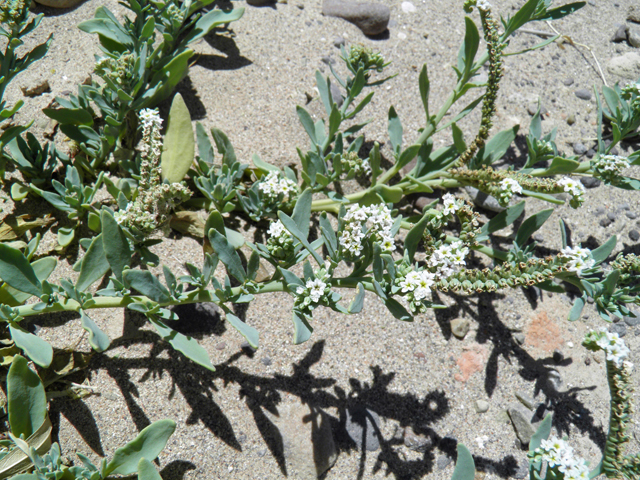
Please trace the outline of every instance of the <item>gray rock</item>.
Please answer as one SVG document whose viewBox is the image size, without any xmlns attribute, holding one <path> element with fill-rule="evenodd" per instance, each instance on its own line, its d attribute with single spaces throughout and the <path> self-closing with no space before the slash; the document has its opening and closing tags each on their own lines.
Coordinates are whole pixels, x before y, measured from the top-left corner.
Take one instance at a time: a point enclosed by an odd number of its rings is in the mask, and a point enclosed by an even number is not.
<svg viewBox="0 0 640 480">
<path fill-rule="evenodd" d="M 532 437 L 535 433 L 535 429 L 530 422 L 531 412 L 518 405 L 507 408 L 507 412 L 514 428 L 516 435 L 522 444 L 523 445 L 528 445 Z"/>
<path fill-rule="evenodd" d="M 403 442 L 405 446 L 414 451 L 420 452 L 424 452 L 433 445 L 433 439 L 430 437 L 415 434 L 411 427 L 405 427 L 403 437 Z"/>
<path fill-rule="evenodd" d="M 566 86 L 570 86 L 574 83 L 574 79 L 572 78 L 567 78 L 562 81 L 562 83 Z"/>
<path fill-rule="evenodd" d="M 626 24 L 622 24 L 624 25 L 620 25 L 614 34 L 611 38 L 611 42 L 615 42 L 617 43 L 622 42 L 627 40 L 627 36 L 629 28 Z"/>
<path fill-rule="evenodd" d="M 623 322 L 619 322 L 614 324 L 609 327 L 609 331 L 612 333 L 617 333 L 621 338 L 625 336 L 627 332 L 627 325 Z"/>
<path fill-rule="evenodd" d="M 625 212 L 625 215 L 630 219 L 636 219 L 638 216 L 639 215 L 635 212 L 627 211 L 629 212 Z"/>
<path fill-rule="evenodd" d="M 470 186 L 466 186 L 465 189 L 472 199 L 473 203 L 477 206 L 493 212 L 499 213 L 505 210 L 505 208 L 501 206 L 495 198 L 482 192 L 475 188 Z"/>
<path fill-rule="evenodd" d="M 449 456 L 445 455 L 441 455 L 437 457 L 436 461 L 436 465 L 439 470 L 442 470 L 452 463 L 452 459 Z"/>
<path fill-rule="evenodd" d="M 576 155 L 584 155 L 587 151 L 587 149 L 585 145 L 579 142 L 577 142 L 573 144 L 573 150 Z"/>
<path fill-rule="evenodd" d="M 527 110 L 529 114 L 533 116 L 537 113 L 538 109 L 538 104 L 536 103 L 532 103 L 527 106 Z M 548 111 L 545 106 L 542 103 L 540 106 L 540 113 L 541 115 L 545 115 L 549 112 Z"/>
<path fill-rule="evenodd" d="M 490 407 L 490 403 L 484 400 L 477 400 L 475 403 L 475 409 L 477 413 L 483 413 L 487 412 Z"/>
<path fill-rule="evenodd" d="M 263 365 L 268 366 L 272 365 L 272 360 L 268 357 L 263 357 L 260 361 Z"/>
<path fill-rule="evenodd" d="M 630 206 L 629 203 L 625 202 L 621 204 L 620 204 L 618 208 L 618 210 L 630 210 Z"/>
<path fill-rule="evenodd" d="M 639 239 L 640 241 L 640 232 L 638 232 L 638 230 L 633 230 L 629 231 L 628 236 L 629 234 L 629 237 L 632 241 L 637 242 Z"/>
<path fill-rule="evenodd" d="M 515 471 L 511 476 L 516 479 L 520 480 L 525 478 L 529 476 L 529 465 L 528 461 L 525 460 L 519 464 Z"/>
<path fill-rule="evenodd" d="M 515 395 L 518 400 L 526 407 L 530 410 L 534 410 L 536 403 L 534 399 L 527 395 L 521 392 L 516 392 Z"/>
<path fill-rule="evenodd" d="M 545 240 L 543 235 L 538 233 L 532 236 L 533 240 L 534 240 L 539 243 L 544 243 Z"/>
<path fill-rule="evenodd" d="M 513 335 L 514 339 L 518 345 L 523 345 L 525 342 L 525 335 L 522 333 L 517 333 Z"/>
<path fill-rule="evenodd" d="M 592 177 L 580 177 L 580 180 L 584 187 L 588 189 L 595 188 L 599 186 L 600 186 L 601 182 L 599 179 Z"/>
<path fill-rule="evenodd" d="M 293 404 L 278 406 L 279 416 L 275 416 L 266 410 L 263 410 L 277 428 L 282 436 L 284 457 L 287 464 L 295 474 L 291 478 L 310 480 L 316 480 L 334 464 L 337 458 L 337 452 L 332 433 L 329 416 L 317 407 L 298 402 Z"/>
<path fill-rule="evenodd" d="M 609 218 L 612 222 L 616 220 L 617 218 L 616 214 L 614 212 L 610 212 L 608 213 L 607 214 L 607 218 Z"/>
<path fill-rule="evenodd" d="M 332 98 L 338 108 L 342 106 L 344 99 L 341 92 L 340 88 L 337 84 L 331 83 L 330 86 L 330 90 Z"/>
<path fill-rule="evenodd" d="M 276 3 L 276 0 L 246 0 L 247 4 L 254 6 L 262 6 L 271 4 Z"/>
<path fill-rule="evenodd" d="M 333 44 L 336 48 L 340 48 L 342 46 L 346 45 L 346 40 L 342 37 L 337 37 L 337 38 L 333 40 Z"/>
<path fill-rule="evenodd" d="M 555 394 L 559 394 L 562 390 L 563 385 L 563 381 L 561 377 L 559 371 L 551 369 L 547 371 L 544 375 L 544 383 L 550 393 Z"/>
<path fill-rule="evenodd" d="M 634 21 L 632 22 L 640 23 L 640 5 L 631 5 L 629 8 L 627 16 L 627 20 Z"/>
<path fill-rule="evenodd" d="M 575 91 L 576 98 L 577 97 L 583 100 L 590 100 L 592 95 L 591 91 L 587 89 L 579 89 Z"/>
<path fill-rule="evenodd" d="M 362 3 L 350 2 L 343 0 L 323 0 L 323 15 L 341 18 L 355 24 L 366 35 L 371 36 L 379 34 L 386 30 L 389 22 L 390 14 L 389 8 L 385 5 L 374 3 Z"/>
<path fill-rule="evenodd" d="M 613 223 L 613 222 L 614 221 L 607 217 L 604 218 L 599 221 L 600 226 L 607 228 L 605 227 L 607 227 Z"/>
<path fill-rule="evenodd" d="M 629 29 L 628 36 L 628 41 L 630 45 L 636 48 L 640 48 L 640 30 L 636 27 L 632 27 Z"/>
<path fill-rule="evenodd" d="M 359 449 L 363 449 L 363 438 L 364 440 L 364 448 L 370 451 L 378 450 L 380 446 L 377 433 L 380 428 L 380 420 L 378 414 L 362 406 L 355 406 L 346 410 L 346 423 L 345 428 L 350 438 L 355 442 Z"/>
<path fill-rule="evenodd" d="M 606 212 L 605 208 L 603 207 L 597 207 L 596 210 L 596 215 L 601 216 L 599 215 L 604 215 Z"/>
<path fill-rule="evenodd" d="M 468 332 L 470 327 L 470 322 L 465 318 L 457 318 L 452 320 L 450 324 L 453 335 L 460 339 L 464 338 Z"/>
<path fill-rule="evenodd" d="M 623 318 L 625 323 L 629 326 L 632 327 L 637 326 L 640 322 L 640 311 L 632 311 L 636 316 L 634 317 L 630 316 L 626 316 Z"/>
<path fill-rule="evenodd" d="M 586 152 L 586 156 L 590 159 L 594 157 L 596 152 L 595 151 L 594 149 L 590 149 Z"/>
<path fill-rule="evenodd" d="M 636 52 L 628 52 L 623 55 L 613 57 L 608 64 L 608 70 L 611 74 L 620 76 L 621 77 L 634 80 L 640 76 L 640 55 Z"/>
</svg>

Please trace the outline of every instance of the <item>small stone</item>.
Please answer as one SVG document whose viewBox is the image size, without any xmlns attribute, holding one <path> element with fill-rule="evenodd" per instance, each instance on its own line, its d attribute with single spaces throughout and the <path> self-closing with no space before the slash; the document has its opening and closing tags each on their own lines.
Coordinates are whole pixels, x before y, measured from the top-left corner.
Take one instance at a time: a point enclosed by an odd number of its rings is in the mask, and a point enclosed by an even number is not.
<svg viewBox="0 0 640 480">
<path fill-rule="evenodd" d="M 621 24 L 618 28 L 610 40 L 612 42 L 619 43 L 627 40 L 627 36 L 629 28 L 626 24 Z"/>
<path fill-rule="evenodd" d="M 430 437 L 415 434 L 411 427 L 406 427 L 404 430 L 403 439 L 404 445 L 411 450 L 419 452 L 424 452 L 433 445 L 433 439 Z"/>
<path fill-rule="evenodd" d="M 618 206 L 618 210 L 630 210 L 630 206 L 629 203 L 625 202 Z"/>
<path fill-rule="evenodd" d="M 586 89 L 579 89 L 575 91 L 576 98 L 577 97 L 583 100 L 590 100 L 592 95 L 590 90 Z"/>
<path fill-rule="evenodd" d="M 573 85 L 574 81 L 574 79 L 572 78 L 567 78 L 562 81 L 562 82 L 565 86 L 569 86 Z"/>
<path fill-rule="evenodd" d="M 337 48 L 339 48 L 346 45 L 346 40 L 342 37 L 338 37 L 333 40 L 333 45 Z"/>
<path fill-rule="evenodd" d="M 321 61 L 327 65 L 335 65 L 336 61 L 335 59 L 331 58 L 331 56 L 329 55 L 325 55 L 321 57 Z"/>
<path fill-rule="evenodd" d="M 35 97 L 41 95 L 46 92 L 50 92 L 51 91 L 49 83 L 47 79 L 42 79 L 36 83 L 29 86 L 21 86 L 20 88 L 24 96 L 29 97 Z"/>
<path fill-rule="evenodd" d="M 596 152 L 595 151 L 592 147 L 591 149 L 590 149 L 586 152 L 586 156 L 590 159 L 594 157 Z"/>
<path fill-rule="evenodd" d="M 533 116 L 537 113 L 538 109 L 538 104 L 536 103 L 532 103 L 527 106 L 527 110 L 530 115 Z M 540 115 L 545 115 L 549 112 L 548 111 L 545 106 L 541 104 L 540 107 Z"/>
<path fill-rule="evenodd" d="M 515 395 L 518 400 L 526 407 L 530 410 L 534 410 L 536 406 L 536 403 L 534 399 L 527 395 L 521 392 L 516 392 Z"/>
<path fill-rule="evenodd" d="M 596 210 L 596 215 L 601 216 L 599 215 L 604 215 L 606 212 L 605 208 L 603 207 L 597 207 Z"/>
<path fill-rule="evenodd" d="M 631 5 L 629 8 L 627 16 L 627 20 L 634 21 L 632 22 L 640 23 L 640 6 L 636 5 Z"/>
<path fill-rule="evenodd" d="M 612 58 L 609 62 L 607 68 L 610 73 L 627 79 L 636 80 L 640 75 L 640 54 L 636 52 L 628 52 L 623 55 Z"/>
<path fill-rule="evenodd" d="M 595 188 L 599 186 L 600 186 L 601 182 L 599 179 L 592 177 L 580 177 L 580 180 L 584 187 L 588 189 Z"/>
<path fill-rule="evenodd" d="M 224 350 L 226 347 L 226 343 L 224 342 L 220 342 L 215 346 L 216 350 Z"/>
<path fill-rule="evenodd" d="M 553 361 L 557 364 L 561 362 L 562 361 L 564 357 L 562 353 L 557 349 L 556 348 L 553 352 L 552 357 Z"/>
<path fill-rule="evenodd" d="M 364 448 L 370 451 L 374 451 L 378 450 L 380 446 L 377 433 L 380 429 L 380 420 L 377 413 L 360 405 L 346 409 L 346 422 L 345 427 L 349 436 L 356 444 L 359 449 L 363 450 L 363 432 L 364 434 Z"/>
<path fill-rule="evenodd" d="M 267 451 L 267 450 L 265 447 L 257 452 L 257 455 L 260 457 L 264 457 L 266 455 Z"/>
<path fill-rule="evenodd" d="M 573 150 L 576 155 L 584 155 L 587 151 L 587 149 L 585 145 L 579 142 L 577 142 L 573 144 Z"/>
<path fill-rule="evenodd" d="M 515 471 L 511 476 L 517 480 L 521 480 L 529 476 L 529 463 L 525 460 L 520 463 L 517 467 Z"/>
<path fill-rule="evenodd" d="M 545 377 L 545 384 L 551 394 L 558 394 L 562 391 L 563 382 L 559 372 L 556 370 L 551 369 L 546 372 Z"/>
<path fill-rule="evenodd" d="M 35 0 L 38 4 L 52 8 L 64 9 L 71 8 L 77 5 L 84 0 Z"/>
<path fill-rule="evenodd" d="M 443 470 L 449 465 L 452 463 L 452 459 L 449 456 L 445 455 L 441 455 L 437 457 L 436 462 L 437 467 L 439 470 Z"/>
<path fill-rule="evenodd" d="M 591 363 L 591 357 L 587 355 L 587 356 L 584 357 L 584 361 L 585 365 L 589 366 Z"/>
<path fill-rule="evenodd" d="M 640 240 L 640 231 L 639 233 L 638 230 L 633 230 L 629 231 L 628 235 L 631 240 L 635 242 L 638 242 L 636 241 Z"/>
<path fill-rule="evenodd" d="M 514 339 L 518 345 L 523 345 L 525 342 L 525 335 L 522 333 L 518 333 L 514 334 Z"/>
<path fill-rule="evenodd" d="M 613 324 L 609 327 L 609 331 L 612 333 L 617 333 L 619 336 L 621 338 L 625 336 L 627 332 L 627 326 L 624 322 L 621 322 Z"/>
<path fill-rule="evenodd" d="M 636 48 L 640 48 L 640 30 L 636 27 L 632 27 L 629 29 L 628 36 L 628 42 L 631 46 Z"/>
<path fill-rule="evenodd" d="M 566 118 L 568 119 L 566 121 L 569 126 L 573 125 L 576 123 L 576 119 L 575 114 L 571 114 Z"/>
<path fill-rule="evenodd" d="M 635 317 L 629 316 L 624 316 L 624 321 L 628 326 L 632 327 L 637 326 L 640 322 L 640 311 L 631 311 L 631 313 L 635 314 Z"/>
<path fill-rule="evenodd" d="M 618 218 L 614 212 L 610 212 L 608 213 L 607 214 L 607 218 L 608 218 L 613 222 Z"/>
<path fill-rule="evenodd" d="M 629 212 L 625 212 L 625 215 L 630 219 L 636 219 L 638 216 L 639 215 L 635 212 L 627 211 Z"/>
<path fill-rule="evenodd" d="M 330 90 L 332 98 L 338 109 L 342 106 L 344 99 L 341 92 L 340 87 L 336 84 L 331 82 L 330 86 Z"/>
<path fill-rule="evenodd" d="M 468 332 L 470 327 L 470 322 L 465 318 L 457 318 L 451 321 L 451 328 L 453 335 L 460 339 L 464 338 Z"/>
<path fill-rule="evenodd" d="M 275 0 L 246 0 L 247 4 L 254 6 L 262 6 L 271 4 L 276 3 Z"/>
<path fill-rule="evenodd" d="M 414 4 L 408 1 L 404 1 L 403 3 L 402 1 L 401 7 L 402 11 L 406 13 L 412 13 L 416 12 L 416 8 Z"/>
<path fill-rule="evenodd" d="M 543 235 L 538 233 L 536 235 L 535 233 L 532 237 L 535 241 L 539 243 L 543 243 L 545 240 Z"/>
<path fill-rule="evenodd" d="M 272 360 L 268 357 L 264 357 L 260 360 L 262 364 L 266 366 L 270 366 L 272 364 Z"/>
<path fill-rule="evenodd" d="M 475 403 L 475 409 L 477 413 L 483 413 L 487 412 L 490 407 L 490 403 L 484 400 L 477 400 Z"/>
<path fill-rule="evenodd" d="M 323 0 L 323 15 L 341 18 L 354 24 L 366 35 L 371 36 L 378 35 L 386 30 L 390 19 L 390 10 L 386 5 L 375 3 L 361 3 L 349 2 L 342 0 Z"/>
<path fill-rule="evenodd" d="M 531 424 L 529 419 L 531 416 L 530 412 L 519 406 L 511 406 L 507 411 L 516 434 L 522 445 L 528 445 L 532 437 L 535 433 L 535 429 Z"/>
<path fill-rule="evenodd" d="M 467 186 L 466 185 L 465 189 L 472 199 L 473 203 L 477 206 L 493 212 L 499 213 L 505 210 L 498 202 L 494 197 L 486 194 L 473 187 Z"/>
<path fill-rule="evenodd" d="M 604 218 L 599 221 L 600 226 L 607 228 L 605 227 L 607 227 L 613 223 L 613 222 L 614 221 L 607 217 Z"/>
<path fill-rule="evenodd" d="M 397 34 L 397 38 L 401 40 L 405 40 L 407 37 L 407 36 L 404 32 L 400 32 Z"/>
</svg>

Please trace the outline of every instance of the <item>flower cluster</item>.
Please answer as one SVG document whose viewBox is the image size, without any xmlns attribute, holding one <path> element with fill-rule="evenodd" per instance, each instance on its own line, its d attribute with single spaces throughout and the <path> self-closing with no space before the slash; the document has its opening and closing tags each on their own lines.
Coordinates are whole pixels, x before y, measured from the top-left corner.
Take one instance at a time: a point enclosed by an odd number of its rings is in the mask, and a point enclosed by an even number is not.
<svg viewBox="0 0 640 480">
<path fill-rule="evenodd" d="M 16 27 L 27 19 L 29 12 L 29 3 L 25 2 L 25 0 L 0 0 L 0 22 L 7 24 L 12 28 Z"/>
<path fill-rule="evenodd" d="M 559 186 L 563 187 L 564 192 L 569 193 L 572 197 L 570 203 L 572 207 L 576 207 L 582 204 L 584 197 L 585 190 L 582 184 L 575 180 L 568 177 L 564 177 L 557 182 Z"/>
<path fill-rule="evenodd" d="M 172 3 L 167 7 L 166 12 L 167 17 L 176 25 L 181 25 L 184 19 L 184 14 L 179 7 Z"/>
<path fill-rule="evenodd" d="M 591 258 L 591 252 L 588 248 L 580 247 L 564 247 L 558 255 L 558 257 L 566 261 L 565 265 L 569 271 L 576 272 L 579 276 L 584 269 L 588 269 L 594 266 L 595 262 L 593 258 Z"/>
<path fill-rule="evenodd" d="M 267 232 L 270 236 L 267 242 L 267 248 L 273 257 L 279 259 L 284 259 L 292 252 L 294 245 L 294 239 L 279 219 L 276 221 L 271 223 Z"/>
<path fill-rule="evenodd" d="M 640 109 L 640 83 L 631 83 L 621 89 L 621 94 L 622 98 L 627 100 L 631 100 L 631 107 L 634 111 Z"/>
<path fill-rule="evenodd" d="M 616 155 L 602 155 L 595 159 L 591 164 L 594 171 L 604 180 L 609 183 L 615 183 L 617 179 L 621 176 L 622 171 L 630 166 L 630 162 L 624 157 Z"/>
<path fill-rule="evenodd" d="M 616 367 L 621 368 L 625 363 L 630 368 L 631 363 L 625 360 L 628 356 L 631 350 L 626 346 L 624 342 L 617 333 L 611 333 L 607 331 L 605 327 L 601 327 L 598 331 L 592 331 L 587 334 L 583 343 L 593 349 L 600 349 L 604 351 L 606 355 L 606 359 L 614 363 Z"/>
<path fill-rule="evenodd" d="M 135 55 L 129 52 L 125 52 L 116 58 L 108 57 L 102 58 L 97 61 L 94 68 L 94 72 L 104 80 L 108 79 L 117 86 L 120 87 L 128 88 L 134 76 Z"/>
<path fill-rule="evenodd" d="M 448 193 L 442 196 L 444 208 L 442 212 L 444 216 L 445 215 L 455 214 L 462 206 L 462 201 L 457 201 L 452 194 Z"/>
<path fill-rule="evenodd" d="M 347 152 L 346 154 L 342 155 L 340 161 L 343 172 L 349 173 L 349 172 L 353 171 L 355 175 L 359 176 L 371 174 L 371 168 L 368 159 L 363 159 L 358 156 L 357 152 Z"/>
<path fill-rule="evenodd" d="M 347 59 L 345 59 L 348 65 L 355 74 L 362 67 L 365 75 L 365 79 L 369 79 L 369 71 L 374 70 L 378 72 L 382 72 L 385 65 L 384 60 L 380 52 L 375 52 L 368 47 L 359 44 L 355 44 L 350 47 Z"/>
<path fill-rule="evenodd" d="M 452 242 L 451 244 L 444 244 L 438 247 L 427 261 L 427 265 L 433 269 L 435 269 L 435 273 L 438 277 L 442 277 L 446 278 L 459 270 L 466 265 L 465 257 L 469 252 L 469 248 L 465 246 L 460 240 Z"/>
<path fill-rule="evenodd" d="M 343 217 L 344 226 L 339 240 L 343 252 L 347 257 L 352 258 L 358 257 L 362 252 L 364 239 L 369 238 L 380 244 L 383 251 L 388 252 L 395 251 L 396 248 L 393 236 L 391 231 L 394 223 L 389 208 L 384 204 L 367 206 L 351 205 Z"/>
<path fill-rule="evenodd" d="M 485 0 L 477 0 L 476 5 L 479 10 L 486 11 L 490 10 L 492 7 L 491 3 L 489 1 Z"/>
<path fill-rule="evenodd" d="M 499 200 L 500 204 L 507 205 L 514 193 L 522 194 L 522 188 L 519 183 L 515 180 L 509 177 L 503 179 L 500 183 L 500 189 Z"/>
<path fill-rule="evenodd" d="M 162 122 L 157 109 L 144 109 L 138 113 L 142 126 L 140 177 L 137 196 L 135 200 L 119 211 L 114 214 L 115 221 L 128 228 L 138 236 L 146 237 L 167 221 L 169 212 L 177 205 L 190 197 L 191 193 L 183 182 L 170 184 L 162 182 L 160 162 L 162 149 L 162 137 L 160 133 Z"/>
<path fill-rule="evenodd" d="M 282 176 L 276 171 L 271 171 L 258 185 L 259 190 L 264 194 L 268 201 L 272 203 L 279 202 L 287 202 L 292 199 L 292 194 L 297 193 L 298 187 L 296 183 L 289 179 Z"/>
<path fill-rule="evenodd" d="M 403 279 L 399 279 L 398 285 L 399 284 L 402 293 L 412 293 L 413 299 L 418 301 L 423 300 L 431 293 L 431 287 L 434 283 L 435 274 L 432 273 L 426 270 L 418 271 L 413 270 L 406 275 Z"/>
<path fill-rule="evenodd" d="M 294 307 L 303 310 L 311 311 L 324 300 L 328 300 L 328 296 L 331 292 L 330 283 L 329 285 L 330 276 L 325 268 L 322 268 L 313 274 L 315 278 L 307 280 L 304 286 L 297 287 L 295 292 L 296 296 L 294 303 Z"/>
<path fill-rule="evenodd" d="M 565 480 L 589 480 L 589 470 L 584 459 L 574 456 L 573 448 L 563 440 L 552 436 L 549 440 L 542 440 L 540 447 L 534 450 L 533 453 L 528 454 L 531 461 L 536 462 L 543 461 L 547 463 L 547 468 L 552 470 L 556 474 L 550 478 L 562 478 Z M 547 478 L 551 477 L 547 472 Z"/>
</svg>

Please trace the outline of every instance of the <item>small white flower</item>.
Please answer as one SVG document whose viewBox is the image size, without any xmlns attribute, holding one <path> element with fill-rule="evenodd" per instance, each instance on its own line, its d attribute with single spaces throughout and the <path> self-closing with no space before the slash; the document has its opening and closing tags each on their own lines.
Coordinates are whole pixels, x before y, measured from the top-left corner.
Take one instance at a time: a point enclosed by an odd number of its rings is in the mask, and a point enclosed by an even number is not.
<svg viewBox="0 0 640 480">
<path fill-rule="evenodd" d="M 476 4 L 477 8 L 481 10 L 486 11 L 490 10 L 492 7 L 491 3 L 489 1 L 485 0 L 477 0 Z"/>
<path fill-rule="evenodd" d="M 315 278 L 317 279 L 307 281 L 306 286 L 309 291 L 309 296 L 314 303 L 318 303 L 323 295 L 325 290 L 326 284 L 319 279 Z"/>
<path fill-rule="evenodd" d="M 147 109 L 140 110 L 139 117 L 141 121 L 144 128 L 155 127 L 159 130 L 163 122 L 162 118 L 160 118 L 158 109 Z"/>
<path fill-rule="evenodd" d="M 448 193 L 442 197 L 444 206 L 443 213 L 444 215 L 455 214 L 458 209 L 460 208 L 456 202 L 455 198 L 452 194 Z"/>
</svg>

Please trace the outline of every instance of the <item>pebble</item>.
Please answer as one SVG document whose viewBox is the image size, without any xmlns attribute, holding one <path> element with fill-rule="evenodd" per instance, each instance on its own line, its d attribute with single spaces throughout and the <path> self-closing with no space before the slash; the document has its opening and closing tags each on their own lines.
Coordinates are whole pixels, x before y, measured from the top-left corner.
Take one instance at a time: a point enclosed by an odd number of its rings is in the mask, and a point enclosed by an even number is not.
<svg viewBox="0 0 640 480">
<path fill-rule="evenodd" d="M 346 40 L 342 37 L 338 37 L 333 40 L 333 44 L 336 48 L 340 48 L 342 46 L 346 45 Z"/>
<path fill-rule="evenodd" d="M 551 394 L 558 394 L 562 391 L 563 382 L 559 372 L 556 370 L 550 369 L 552 370 L 547 371 L 545 375 L 545 384 Z"/>
<path fill-rule="evenodd" d="M 636 28 L 637 27 L 633 27 L 629 29 L 628 36 L 628 41 L 631 46 L 636 48 L 640 48 L 640 29 Z"/>
<path fill-rule="evenodd" d="M 449 456 L 445 455 L 441 455 L 437 457 L 436 462 L 437 468 L 441 470 L 445 469 L 446 467 L 452 463 L 452 459 Z"/>
<path fill-rule="evenodd" d="M 630 206 L 629 203 L 625 202 L 621 204 L 620 204 L 618 208 L 618 210 L 630 210 Z"/>
<path fill-rule="evenodd" d="M 465 189 L 472 199 L 473 203 L 477 206 L 493 212 L 499 213 L 505 210 L 505 208 L 501 206 L 495 198 L 480 191 L 474 187 L 466 186 Z"/>
<path fill-rule="evenodd" d="M 599 186 L 600 186 L 601 182 L 599 179 L 592 177 L 580 177 L 580 180 L 584 187 L 588 189 L 595 188 Z"/>
<path fill-rule="evenodd" d="M 268 5 L 274 3 L 276 3 L 275 0 L 246 0 L 247 4 L 254 6 L 261 6 Z"/>
<path fill-rule="evenodd" d="M 627 16 L 627 20 L 634 21 L 632 22 L 640 23 L 640 5 L 631 5 L 629 8 Z"/>
<path fill-rule="evenodd" d="M 574 114 L 570 114 L 567 119 L 566 121 L 569 126 L 573 125 L 576 123 L 576 119 Z"/>
<path fill-rule="evenodd" d="M 470 327 L 470 322 L 465 318 L 456 318 L 451 321 L 451 330 L 454 336 L 460 339 L 464 338 L 468 332 Z"/>
<path fill-rule="evenodd" d="M 576 155 L 584 155 L 587 151 L 587 149 L 585 145 L 579 142 L 577 142 L 573 144 L 573 150 Z"/>
<path fill-rule="evenodd" d="M 596 215 L 604 215 L 606 211 L 604 207 L 597 207 L 596 210 Z"/>
<path fill-rule="evenodd" d="M 263 365 L 268 366 L 272 365 L 272 360 L 268 357 L 264 357 L 260 360 Z"/>
<path fill-rule="evenodd" d="M 342 93 L 339 86 L 335 83 L 331 83 L 330 86 L 330 90 L 332 98 L 338 108 L 342 106 L 344 99 L 342 95 Z"/>
<path fill-rule="evenodd" d="M 629 231 L 628 235 L 631 240 L 635 242 L 638 242 L 636 241 L 640 240 L 640 231 L 639 233 L 638 230 L 633 230 Z"/>
<path fill-rule="evenodd" d="M 625 336 L 627 332 L 627 325 L 623 322 L 620 322 L 613 324 L 609 327 L 609 331 L 612 333 L 617 333 L 619 336 L 621 338 Z"/>
<path fill-rule="evenodd" d="M 522 445 L 528 445 L 535 432 L 534 428 L 531 424 L 529 418 L 531 417 L 531 413 L 518 405 L 507 408 L 507 412 L 508 414 L 516 434 Z"/>
<path fill-rule="evenodd" d="M 590 149 L 586 152 L 586 156 L 590 159 L 594 157 L 596 152 L 595 151 L 594 149 Z"/>
<path fill-rule="evenodd" d="M 636 326 L 640 323 L 640 311 L 635 311 L 631 311 L 637 316 L 633 317 L 629 316 L 624 316 L 624 321 L 627 325 L 631 327 Z"/>
<path fill-rule="evenodd" d="M 575 91 L 576 98 L 577 97 L 583 100 L 590 100 L 592 95 L 591 91 L 587 89 L 579 89 Z"/>
<path fill-rule="evenodd" d="M 609 73 L 628 79 L 636 80 L 640 75 L 640 54 L 635 52 L 627 52 L 625 54 L 611 58 L 607 66 Z"/>
<path fill-rule="evenodd" d="M 563 358 L 564 358 L 563 354 L 557 349 L 553 351 L 552 357 L 553 361 L 557 364 L 561 362 L 562 362 Z"/>
<path fill-rule="evenodd" d="M 626 24 L 621 24 L 617 29 L 613 36 L 612 36 L 610 41 L 613 42 L 617 43 L 622 42 L 627 40 L 627 36 L 629 28 Z"/>
<path fill-rule="evenodd" d="M 475 403 L 475 409 L 477 413 L 483 413 L 487 412 L 490 407 L 490 403 L 484 400 L 477 400 Z"/>
<path fill-rule="evenodd" d="M 537 113 L 538 109 L 538 104 L 536 103 L 532 103 L 527 106 L 527 110 L 530 115 L 533 116 Z M 545 106 L 542 103 L 540 106 L 540 113 L 541 115 L 545 115 L 549 112 L 548 111 Z"/>
<path fill-rule="evenodd" d="M 46 92 L 50 92 L 51 90 L 49 83 L 47 79 L 41 79 L 34 84 L 27 86 L 21 86 L 20 89 L 25 97 L 35 97 L 41 95 Z"/>
<path fill-rule="evenodd" d="M 386 5 L 375 3 L 353 3 L 342 0 L 323 0 L 323 15 L 341 18 L 354 24 L 367 36 L 372 36 L 380 34 L 386 30 L 390 19 L 390 10 Z"/>
<path fill-rule="evenodd" d="M 636 219 L 638 216 L 639 215 L 635 212 L 627 211 L 629 212 L 625 212 L 625 215 L 630 219 Z"/>
<path fill-rule="evenodd" d="M 572 78 L 567 78 L 562 81 L 562 82 L 565 86 L 569 86 L 573 85 L 574 81 L 574 79 Z"/>
<path fill-rule="evenodd" d="M 618 218 L 614 212 L 610 212 L 608 213 L 607 214 L 607 218 L 608 218 L 613 222 Z"/>
<path fill-rule="evenodd" d="M 62 9 L 71 8 L 77 5 L 84 0 L 36 0 L 36 3 L 48 7 Z"/>
<path fill-rule="evenodd" d="M 416 12 L 416 8 L 414 4 L 408 1 L 404 1 L 403 3 L 402 1 L 401 7 L 402 11 L 406 13 L 411 13 Z"/>
<path fill-rule="evenodd" d="M 362 406 L 357 406 L 346 409 L 346 422 L 345 427 L 349 436 L 356 444 L 359 449 L 363 449 L 363 432 L 365 432 L 364 444 L 364 448 L 370 451 L 374 451 L 378 450 L 380 446 L 376 430 L 380 430 L 380 419 L 377 413 Z"/>
<path fill-rule="evenodd" d="M 522 333 L 518 333 L 514 334 L 514 339 L 518 345 L 523 345 L 525 341 L 526 336 Z"/>
<path fill-rule="evenodd" d="M 429 437 L 422 435 L 417 435 L 409 426 L 404 429 L 403 438 L 403 442 L 405 446 L 414 451 L 419 452 L 424 452 L 433 445 L 433 441 L 431 437 Z"/>
<path fill-rule="evenodd" d="M 529 476 L 529 462 L 525 460 L 520 463 L 517 467 L 515 471 L 511 476 L 516 479 L 519 480 L 523 479 Z"/>
<path fill-rule="evenodd" d="M 613 223 L 613 222 L 614 221 L 607 217 L 604 218 L 599 221 L 600 226 L 607 228 L 605 227 L 607 227 Z"/>
<path fill-rule="evenodd" d="M 226 343 L 224 342 L 218 342 L 220 343 L 216 344 L 216 350 L 224 350 L 226 347 Z"/>
</svg>

